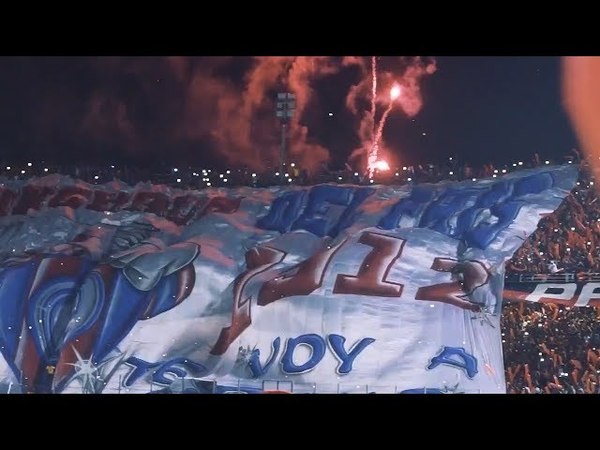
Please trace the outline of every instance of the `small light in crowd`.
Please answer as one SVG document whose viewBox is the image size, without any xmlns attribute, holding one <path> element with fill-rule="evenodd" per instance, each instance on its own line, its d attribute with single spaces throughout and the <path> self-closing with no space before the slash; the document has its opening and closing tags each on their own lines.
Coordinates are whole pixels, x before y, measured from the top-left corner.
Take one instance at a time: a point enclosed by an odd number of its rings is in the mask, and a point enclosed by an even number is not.
<svg viewBox="0 0 600 450">
<path fill-rule="evenodd" d="M 451 171 L 450 170 L 449 175 L 453 175 L 454 173 L 455 172 Z"/>
<path fill-rule="evenodd" d="M 546 165 L 550 164 L 550 161 L 546 160 L 545 163 Z"/>
<path fill-rule="evenodd" d="M 529 334 L 526 330 L 524 333 L 525 336 L 528 336 Z"/>
<path fill-rule="evenodd" d="M 578 187 L 580 184 L 579 180 L 576 184 L 577 184 Z"/>
<path fill-rule="evenodd" d="M 210 184 L 212 183 L 208 182 L 205 184 L 210 187 L 212 185 Z"/>
<path fill-rule="evenodd" d="M 358 172 L 354 172 L 354 176 L 358 176 Z"/>
<path fill-rule="evenodd" d="M 113 169 L 116 167 L 114 165 L 110 165 L 110 168 Z"/>
<path fill-rule="evenodd" d="M 453 157 L 449 157 L 449 160 L 452 161 L 453 159 Z"/>
<path fill-rule="evenodd" d="M 29 161 L 27 164 L 28 167 L 31 167 L 32 165 L 31 161 L 30 163 Z"/>
<path fill-rule="evenodd" d="M 275 176 L 279 176 L 281 174 L 279 172 L 275 172 Z"/>
<path fill-rule="evenodd" d="M 544 252 L 539 252 L 539 253 L 542 257 L 544 254 Z"/>
<path fill-rule="evenodd" d="M 179 179 L 178 177 L 176 180 L 177 183 L 180 183 L 181 181 L 180 177 Z"/>
<path fill-rule="evenodd" d="M 226 174 L 230 174 L 230 170 L 226 170 Z"/>
<path fill-rule="evenodd" d="M 341 181 L 342 179 L 342 177 L 340 176 L 338 176 L 338 180 Z"/>
<path fill-rule="evenodd" d="M 412 179 L 410 176 L 408 179 L 407 177 L 407 181 L 410 181 L 408 182 L 412 181 Z"/>
<path fill-rule="evenodd" d="M 512 166 L 515 167 L 518 165 L 515 163 L 513 163 Z"/>
<path fill-rule="evenodd" d="M 554 232 L 558 232 L 558 228 L 557 230 L 555 227 Z"/>
<path fill-rule="evenodd" d="M 293 162 L 291 163 L 290 164 L 291 167 L 295 167 L 295 163 Z"/>
<path fill-rule="evenodd" d="M 506 174 L 505 173 L 508 171 L 506 169 L 502 169 L 502 173 Z"/>
<path fill-rule="evenodd" d="M 426 133 L 424 132 L 423 131 L 422 136 L 426 136 Z"/>
<path fill-rule="evenodd" d="M 571 227 L 571 231 L 575 231 L 575 227 Z"/>
<path fill-rule="evenodd" d="M 492 177 L 495 178 L 498 176 L 495 174 L 493 174 Z"/>
<path fill-rule="evenodd" d="M 476 181 L 476 178 L 472 178 L 472 181 Z"/>
<path fill-rule="evenodd" d="M 178 168 L 174 168 L 173 170 L 174 172 L 178 172 Z"/>
<path fill-rule="evenodd" d="M 44 168 L 44 172 L 48 172 L 49 169 L 48 168 Z"/>
<path fill-rule="evenodd" d="M 370 179 L 370 183 L 374 183 L 374 180 L 372 179 Z"/>
<path fill-rule="evenodd" d="M 25 174 L 25 170 L 21 170 L 21 174 Z"/>
<path fill-rule="evenodd" d="M 397 172 L 396 171 L 395 176 L 399 176 L 399 173 Z"/>
<path fill-rule="evenodd" d="M 544 358 L 540 358 L 540 361 L 543 362 L 546 360 Z"/>
<path fill-rule="evenodd" d="M 219 178 L 223 178 L 224 177 L 223 174 L 219 174 Z"/>
<path fill-rule="evenodd" d="M 494 173 L 498 174 L 496 173 L 498 173 L 498 169 L 494 169 Z"/>
<path fill-rule="evenodd" d="M 591 242 L 589 241 L 588 240 L 587 245 L 591 245 Z"/>
<path fill-rule="evenodd" d="M 591 185 L 594 185 L 594 183 L 595 182 L 591 181 L 590 180 L 589 185 L 593 186 Z"/>
<path fill-rule="evenodd" d="M 6 170 L 11 170 L 11 166 L 6 166 Z"/>
<path fill-rule="evenodd" d="M 572 161 L 570 160 L 567 162 L 570 164 L 572 164 Z"/>
<path fill-rule="evenodd" d="M 258 175 L 256 173 L 252 173 L 252 177 L 254 178 Z"/>
<path fill-rule="evenodd" d="M 332 117 L 334 115 L 333 112 L 329 112 L 328 115 L 330 117 Z"/>
<path fill-rule="evenodd" d="M 407 170 L 407 167 L 405 166 L 404 165 L 402 169 L 405 171 Z"/>
<path fill-rule="evenodd" d="M 226 178 L 222 181 L 226 182 L 229 180 Z"/>
<path fill-rule="evenodd" d="M 434 308 L 436 306 L 434 304 L 430 304 L 430 308 Z"/>
<path fill-rule="evenodd" d="M 98 180 L 99 178 L 98 174 L 97 176 L 96 174 L 94 177 L 95 180 Z"/>
<path fill-rule="evenodd" d="M 288 182 L 292 183 L 290 182 L 292 182 L 292 178 L 288 178 Z"/>
<path fill-rule="evenodd" d="M 521 162 L 520 160 L 518 163 L 519 166 L 522 166 L 523 164 L 522 160 Z"/>
<path fill-rule="evenodd" d="M 290 174 L 286 173 L 285 172 L 284 177 L 288 178 L 286 177 L 289 177 L 289 175 Z"/>
</svg>

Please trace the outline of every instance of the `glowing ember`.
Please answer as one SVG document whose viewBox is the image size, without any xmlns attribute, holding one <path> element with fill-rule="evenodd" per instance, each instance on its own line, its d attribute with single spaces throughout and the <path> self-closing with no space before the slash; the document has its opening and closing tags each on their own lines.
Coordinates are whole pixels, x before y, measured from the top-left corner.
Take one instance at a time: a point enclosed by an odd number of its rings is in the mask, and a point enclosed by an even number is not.
<svg viewBox="0 0 600 450">
<path fill-rule="evenodd" d="M 394 84 L 390 91 L 390 95 L 391 101 L 393 101 L 397 99 L 400 96 L 401 92 L 401 88 L 398 84 Z"/>
<path fill-rule="evenodd" d="M 373 169 L 380 171 L 386 171 L 390 170 L 389 164 L 384 160 L 377 160 L 373 165 Z"/>
</svg>

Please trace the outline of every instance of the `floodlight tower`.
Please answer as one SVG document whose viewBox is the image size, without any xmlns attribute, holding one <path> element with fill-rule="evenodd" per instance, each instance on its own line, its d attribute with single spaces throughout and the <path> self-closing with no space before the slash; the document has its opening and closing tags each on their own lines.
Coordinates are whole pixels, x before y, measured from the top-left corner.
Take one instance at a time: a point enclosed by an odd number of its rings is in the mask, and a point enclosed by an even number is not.
<svg viewBox="0 0 600 450">
<path fill-rule="evenodd" d="M 293 117 L 296 106 L 296 99 L 295 94 L 288 92 L 281 92 L 277 94 L 277 102 L 276 117 L 279 118 L 281 125 L 281 137 L 280 160 L 279 174 L 281 179 L 283 180 L 285 171 L 286 161 L 286 153 L 287 131 L 289 120 Z"/>
</svg>

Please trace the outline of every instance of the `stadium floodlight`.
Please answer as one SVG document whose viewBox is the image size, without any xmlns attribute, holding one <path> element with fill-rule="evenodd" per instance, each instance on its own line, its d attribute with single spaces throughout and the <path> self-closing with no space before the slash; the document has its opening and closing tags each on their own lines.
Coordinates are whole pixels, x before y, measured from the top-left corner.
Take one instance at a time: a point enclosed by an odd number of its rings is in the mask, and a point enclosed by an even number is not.
<svg viewBox="0 0 600 450">
<path fill-rule="evenodd" d="M 290 92 L 281 92 L 277 94 L 276 111 L 276 117 L 280 119 L 282 133 L 281 136 L 280 163 L 280 169 L 279 171 L 282 175 L 286 169 L 284 169 L 286 156 L 286 137 L 288 123 L 295 113 L 296 105 L 296 95 Z"/>
</svg>

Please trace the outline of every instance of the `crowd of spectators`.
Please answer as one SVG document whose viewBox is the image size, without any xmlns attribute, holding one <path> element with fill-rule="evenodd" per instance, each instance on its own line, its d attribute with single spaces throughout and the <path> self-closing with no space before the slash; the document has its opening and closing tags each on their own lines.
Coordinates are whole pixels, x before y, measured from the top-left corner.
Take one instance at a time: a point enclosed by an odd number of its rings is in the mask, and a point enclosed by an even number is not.
<svg viewBox="0 0 600 450">
<path fill-rule="evenodd" d="M 70 176 L 94 184 L 100 184 L 118 179 L 130 185 L 134 185 L 140 182 L 149 182 L 187 189 L 202 189 L 208 187 L 225 187 L 246 186 L 263 187 L 281 184 L 311 185 L 321 183 L 386 184 L 397 184 L 435 182 L 446 180 L 458 181 L 490 177 L 499 177 L 512 171 L 539 165 L 565 162 L 559 161 L 542 160 L 535 154 L 531 159 L 503 164 L 485 164 L 481 166 L 475 166 L 454 157 L 448 157 L 442 162 L 399 166 L 386 171 L 376 171 L 371 176 L 365 171 L 346 164 L 341 168 L 331 168 L 326 162 L 310 172 L 292 162 L 283 166 L 283 170 L 277 167 L 265 167 L 259 170 L 246 167 L 216 168 L 182 165 L 176 167 L 160 163 L 143 167 L 129 164 L 54 164 L 41 161 L 18 162 L 0 161 L 0 177 L 12 179 L 27 179 L 57 173 Z M 574 161 L 573 155 L 566 155 L 569 160 Z"/>
<path fill-rule="evenodd" d="M 507 393 L 600 393 L 600 310 L 596 308 L 571 308 L 567 306 L 551 304 L 525 303 L 505 303 L 502 316 L 502 337 L 506 375 Z"/>
<path fill-rule="evenodd" d="M 504 303 L 502 318 L 502 338 L 506 373 L 507 389 L 508 393 L 600 393 L 600 309 L 593 307 L 572 307 L 557 304 L 521 303 Z M 518 274 L 544 274 L 569 273 L 579 277 L 583 274 L 600 273 L 600 204 L 598 200 L 596 187 L 585 160 L 580 165 L 580 177 L 571 193 L 554 212 L 541 219 L 536 230 L 506 264 L 507 276 Z"/>
</svg>

